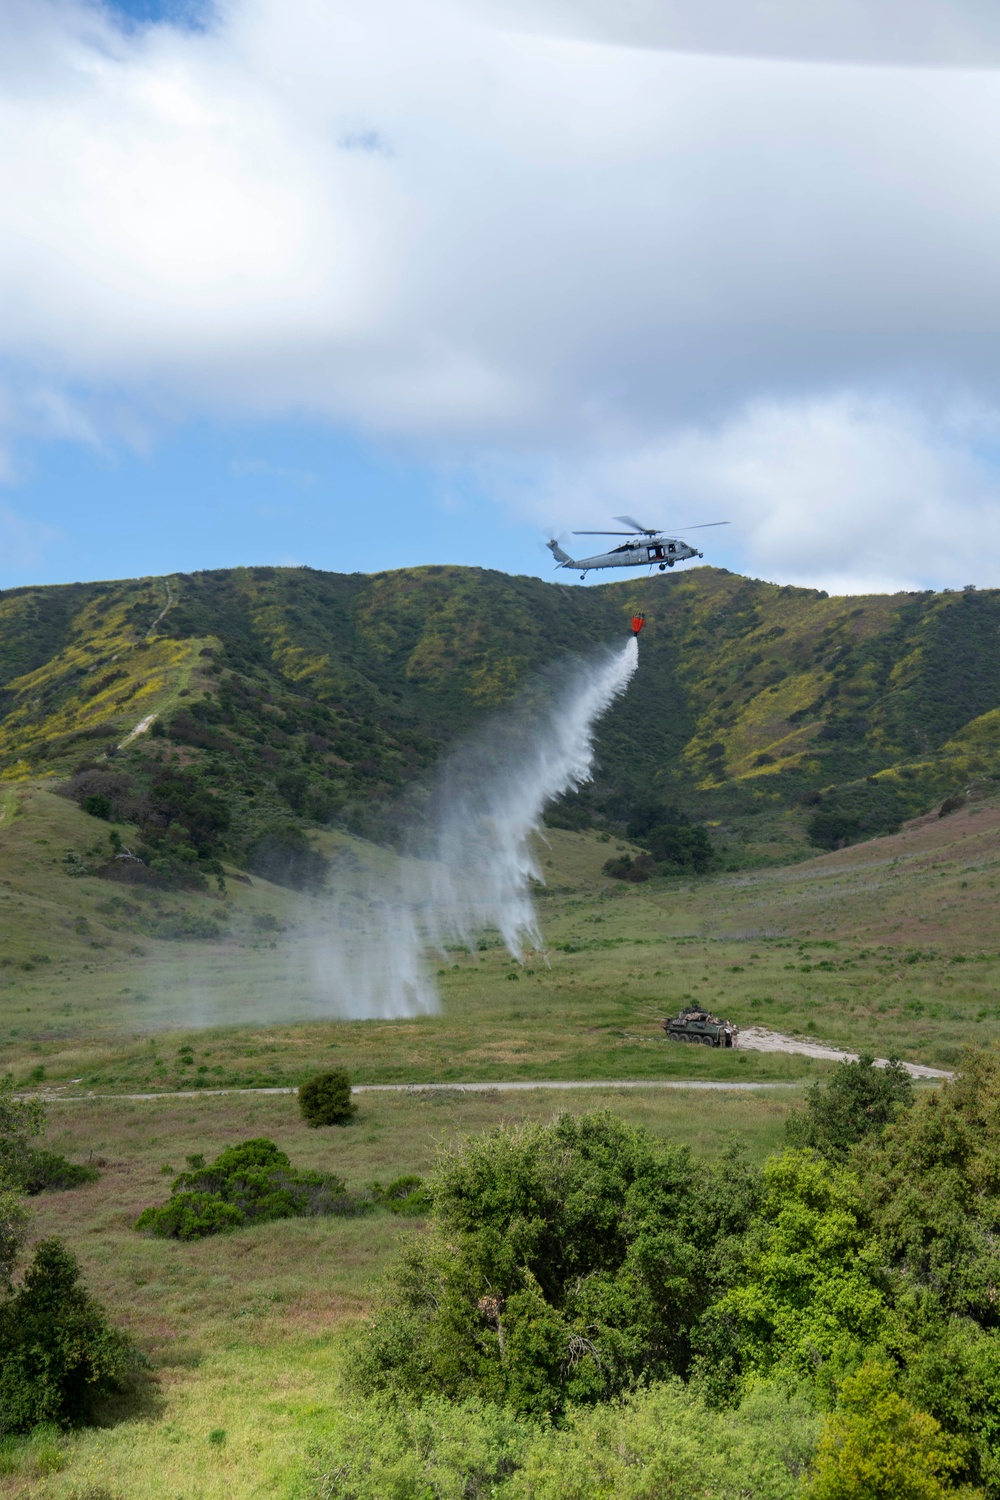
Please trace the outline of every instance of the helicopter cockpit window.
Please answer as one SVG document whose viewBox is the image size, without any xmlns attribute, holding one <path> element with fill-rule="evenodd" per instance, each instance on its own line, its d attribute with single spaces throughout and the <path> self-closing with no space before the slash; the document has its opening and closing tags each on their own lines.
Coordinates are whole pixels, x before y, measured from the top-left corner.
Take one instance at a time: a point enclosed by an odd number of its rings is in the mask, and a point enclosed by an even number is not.
<svg viewBox="0 0 1000 1500">
<path fill-rule="evenodd" d="M 669 543 L 667 549 L 669 553 L 674 553 L 676 549 L 674 543 Z"/>
</svg>

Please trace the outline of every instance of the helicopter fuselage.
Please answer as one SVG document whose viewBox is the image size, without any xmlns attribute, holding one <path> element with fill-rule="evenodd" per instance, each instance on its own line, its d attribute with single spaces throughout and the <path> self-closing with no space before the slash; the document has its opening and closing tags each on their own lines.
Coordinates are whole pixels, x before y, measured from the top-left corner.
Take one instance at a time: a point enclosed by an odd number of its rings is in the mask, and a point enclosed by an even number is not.
<svg viewBox="0 0 1000 1500">
<path fill-rule="evenodd" d="M 656 536 L 637 541 L 631 541 L 602 554 L 580 559 L 572 559 L 553 543 L 548 544 L 557 560 L 557 565 L 564 568 L 577 569 L 584 573 L 591 570 L 639 566 L 657 566 L 661 571 L 677 562 L 704 555 L 683 541 L 662 536 Z"/>
</svg>

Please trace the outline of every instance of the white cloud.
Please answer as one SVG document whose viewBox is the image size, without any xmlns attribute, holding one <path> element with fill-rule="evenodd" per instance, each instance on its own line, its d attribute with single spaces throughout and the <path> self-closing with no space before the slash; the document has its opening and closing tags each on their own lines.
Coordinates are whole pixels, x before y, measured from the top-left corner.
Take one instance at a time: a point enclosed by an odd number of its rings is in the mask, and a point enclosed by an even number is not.
<svg viewBox="0 0 1000 1500">
<path fill-rule="evenodd" d="M 676 527 L 704 551 L 707 561 L 735 565 L 767 579 L 794 579 L 836 594 L 908 590 L 1000 577 L 1000 472 L 975 451 L 1000 437 L 1000 418 L 968 405 L 954 408 L 933 424 L 920 410 L 888 398 L 847 395 L 795 403 L 760 402 L 714 427 L 688 428 L 647 447 L 589 457 L 587 464 L 555 464 L 542 487 L 519 499 L 527 514 L 586 517 L 580 524 L 602 525 L 625 504 L 647 525 Z M 732 530 L 682 531 L 685 525 L 730 519 Z M 517 493 L 501 473 L 497 488 L 512 495 Z"/>
<path fill-rule="evenodd" d="M 487 0 L 480 0 L 485 15 L 532 30 L 585 37 L 625 45 L 722 54 L 916 65 L 981 67 L 1000 63 L 1000 14 L 992 0 L 857 0 L 661 0 Z"/>
<path fill-rule="evenodd" d="M 992 557 L 974 538 L 992 529 L 991 420 L 957 421 L 956 390 L 985 412 L 1000 406 L 1000 173 L 1000 72 L 939 66 L 1000 58 L 1000 20 L 985 0 L 894 0 L 876 8 L 857 0 L 655 0 L 549 0 L 529 7 L 520 0 L 226 0 L 215 28 L 200 33 L 160 26 L 125 34 L 74 0 L 11 0 L 0 15 L 0 356 L 23 410 L 30 391 L 45 390 L 88 442 L 201 413 L 305 414 L 424 445 L 447 458 L 493 452 L 509 473 L 577 473 L 594 494 L 603 472 L 634 483 L 624 508 L 638 504 L 643 473 L 688 474 L 692 493 L 741 506 L 741 564 L 804 577 L 943 579 Z M 921 536 L 947 531 L 953 541 L 903 554 L 894 546 L 906 493 Z M 829 518 L 839 510 L 862 541 L 831 554 Z M 851 57 L 865 66 L 793 61 L 799 57 Z M 917 69 L 870 65 L 889 60 L 935 64 Z"/>
</svg>

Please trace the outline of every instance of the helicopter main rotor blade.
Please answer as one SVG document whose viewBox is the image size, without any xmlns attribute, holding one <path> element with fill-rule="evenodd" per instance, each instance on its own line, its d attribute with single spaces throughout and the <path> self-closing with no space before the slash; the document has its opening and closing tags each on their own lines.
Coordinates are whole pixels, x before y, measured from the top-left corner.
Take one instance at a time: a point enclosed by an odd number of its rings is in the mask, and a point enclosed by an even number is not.
<svg viewBox="0 0 1000 1500">
<path fill-rule="evenodd" d="M 658 534 L 654 528 L 647 528 L 628 515 L 620 515 L 613 518 L 631 527 L 637 532 L 647 535 L 653 535 Z"/>
<path fill-rule="evenodd" d="M 634 532 L 612 531 L 574 531 L 571 535 L 598 536 L 630 536 L 635 534 Z"/>
<path fill-rule="evenodd" d="M 687 526 L 677 529 L 681 532 L 694 529 L 710 529 L 708 528 L 727 525 L 732 523 L 726 521 L 714 523 L 702 523 L 697 525 Z"/>
</svg>

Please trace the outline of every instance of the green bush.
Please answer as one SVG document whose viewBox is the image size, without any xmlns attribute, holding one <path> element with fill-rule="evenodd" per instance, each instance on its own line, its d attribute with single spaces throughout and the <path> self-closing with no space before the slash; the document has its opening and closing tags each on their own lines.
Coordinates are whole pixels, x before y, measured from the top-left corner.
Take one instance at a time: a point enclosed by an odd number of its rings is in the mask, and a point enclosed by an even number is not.
<svg viewBox="0 0 1000 1500">
<path fill-rule="evenodd" d="M 876 1067 L 872 1055 L 862 1054 L 856 1062 L 845 1061 L 836 1068 L 825 1087 L 815 1083 L 807 1095 L 805 1111 L 792 1114 L 786 1123 L 786 1132 L 793 1144 L 811 1147 L 834 1159 L 846 1160 L 850 1147 L 867 1136 L 880 1137 L 886 1126 L 913 1103 L 913 1085 L 909 1074 L 898 1060 L 891 1059 L 886 1067 Z"/>
<path fill-rule="evenodd" d="M 828 1388 L 857 1363 L 870 1345 L 899 1343 L 899 1333 L 883 1271 L 883 1251 L 866 1220 L 866 1202 L 862 1185 L 854 1174 L 806 1149 L 769 1158 L 764 1169 L 765 1189 L 760 1211 L 735 1249 L 729 1285 L 704 1318 L 697 1335 L 700 1371 L 708 1386 L 723 1397 L 749 1378 L 784 1374 Z"/>
<path fill-rule="evenodd" d="M 358 1108 L 353 1100 L 349 1075 L 341 1069 L 317 1074 L 299 1086 L 298 1095 L 300 1111 L 309 1126 L 318 1127 L 348 1124 Z"/>
<path fill-rule="evenodd" d="M 13 1080 L 9 1075 L 0 1081 L 0 1183 L 8 1188 L 33 1195 L 46 1190 L 57 1190 L 75 1187 L 99 1179 L 99 1173 L 92 1167 L 71 1163 L 62 1155 L 34 1146 L 33 1141 L 45 1128 L 44 1107 L 39 1099 L 18 1100 L 13 1093 Z"/>
<path fill-rule="evenodd" d="M 1000 1282 L 1000 1057 L 995 1051 L 965 1054 L 959 1076 L 927 1094 L 883 1131 L 881 1139 L 861 1142 L 854 1150 L 853 1162 L 862 1179 L 868 1218 L 879 1240 L 885 1265 L 909 1284 L 925 1306 L 949 1316 L 971 1316 L 983 1327 L 1000 1329 L 1000 1306 L 996 1290 Z"/>
<path fill-rule="evenodd" d="M 313 847 L 303 830 L 292 824 L 275 824 L 261 832 L 249 845 L 246 852 L 246 866 L 248 870 L 272 882 L 298 890 L 317 892 L 324 887 L 329 871 L 329 860 Z"/>
<path fill-rule="evenodd" d="M 81 1283 L 78 1262 L 57 1239 L 40 1242 L 20 1288 L 0 1304 L 0 1436 L 28 1431 L 46 1422 L 69 1426 L 86 1420 L 95 1398 L 120 1389 L 137 1362 L 134 1347 L 125 1334 L 111 1326 L 102 1307 L 88 1295 Z"/>
<path fill-rule="evenodd" d="M 413 1406 L 370 1402 L 360 1409 L 337 1407 L 324 1441 L 313 1453 L 315 1492 L 325 1500 L 424 1500 L 469 1500 L 489 1496 L 497 1500 L 696 1500 L 794 1500 L 813 1454 L 819 1422 L 802 1398 L 769 1385 L 757 1388 L 737 1412 L 716 1412 L 677 1381 L 650 1387 L 622 1401 L 573 1411 L 562 1428 L 536 1421 L 475 1398 L 453 1403 L 434 1395 Z"/>
<path fill-rule="evenodd" d="M 82 810 L 91 816 L 107 821 L 112 818 L 112 805 L 110 800 L 106 795 L 99 793 L 93 793 L 83 798 L 81 805 Z"/>
<path fill-rule="evenodd" d="M 171 1197 L 165 1205 L 145 1209 L 134 1227 L 159 1236 L 190 1240 L 252 1224 L 299 1216 L 361 1213 L 372 1210 L 372 1200 L 349 1197 L 344 1180 L 334 1175 L 293 1169 L 286 1154 L 268 1139 L 255 1138 L 223 1151 L 212 1163 L 178 1175 L 172 1186 Z"/>
<path fill-rule="evenodd" d="M 757 1175 L 732 1159 L 713 1169 L 694 1166 L 686 1149 L 663 1145 L 645 1132 L 604 1113 L 576 1118 L 562 1115 L 549 1125 L 499 1129 L 468 1141 L 444 1157 L 433 1184 L 432 1231 L 408 1242 L 380 1309 L 358 1344 L 353 1363 L 354 1378 L 363 1390 L 396 1392 L 407 1400 L 437 1391 L 456 1398 L 484 1397 L 529 1413 L 555 1413 L 568 1403 L 597 1401 L 631 1388 L 636 1382 L 686 1370 L 692 1330 L 728 1270 L 727 1240 L 744 1231 L 757 1201 Z"/>
<path fill-rule="evenodd" d="M 820 1437 L 814 1473 L 803 1500 L 942 1500 L 957 1493 L 952 1478 L 962 1466 L 960 1447 L 929 1414 L 917 1410 L 894 1389 L 895 1373 L 890 1366 L 869 1362 L 841 1384 L 837 1409 L 829 1416 Z M 976 1492 L 962 1491 L 968 1500 Z"/>
<path fill-rule="evenodd" d="M 430 1212 L 432 1204 L 432 1196 L 421 1177 L 414 1175 L 405 1175 L 394 1180 L 386 1186 L 377 1181 L 371 1183 L 368 1188 L 369 1194 L 376 1203 L 392 1212 L 408 1216 L 423 1216 Z"/>
<path fill-rule="evenodd" d="M 863 833 L 860 819 L 849 814 L 837 811 L 817 812 L 809 820 L 806 827 L 807 836 L 810 843 L 817 847 L 830 851 L 836 850 L 861 839 Z"/>
<path fill-rule="evenodd" d="M 90 1165 L 73 1163 L 61 1154 L 41 1149 L 32 1151 L 23 1183 L 23 1191 L 33 1196 L 45 1191 L 69 1190 L 99 1180 L 100 1172 Z"/>
</svg>

